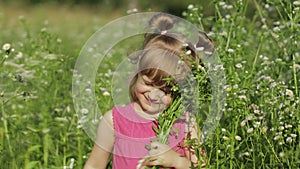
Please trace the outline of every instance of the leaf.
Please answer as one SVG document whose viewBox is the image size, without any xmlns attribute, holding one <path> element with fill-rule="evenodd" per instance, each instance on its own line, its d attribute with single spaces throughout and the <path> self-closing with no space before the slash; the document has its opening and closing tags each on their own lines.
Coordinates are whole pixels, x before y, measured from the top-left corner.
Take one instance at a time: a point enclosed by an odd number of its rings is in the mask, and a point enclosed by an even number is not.
<svg viewBox="0 0 300 169">
<path fill-rule="evenodd" d="M 28 163 L 27 163 L 25 167 L 25 169 L 31 169 L 36 167 L 40 162 L 38 161 L 32 161 Z"/>
</svg>

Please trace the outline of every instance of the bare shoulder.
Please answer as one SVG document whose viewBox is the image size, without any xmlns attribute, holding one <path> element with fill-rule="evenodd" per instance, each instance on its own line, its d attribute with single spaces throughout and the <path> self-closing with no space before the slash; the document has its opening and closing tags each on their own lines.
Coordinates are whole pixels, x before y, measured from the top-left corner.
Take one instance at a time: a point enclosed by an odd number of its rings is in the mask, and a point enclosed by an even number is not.
<svg viewBox="0 0 300 169">
<path fill-rule="evenodd" d="M 109 125 L 113 126 L 113 121 L 112 110 L 110 110 L 105 113 L 104 114 L 102 118 L 102 120 L 105 120 Z"/>
</svg>

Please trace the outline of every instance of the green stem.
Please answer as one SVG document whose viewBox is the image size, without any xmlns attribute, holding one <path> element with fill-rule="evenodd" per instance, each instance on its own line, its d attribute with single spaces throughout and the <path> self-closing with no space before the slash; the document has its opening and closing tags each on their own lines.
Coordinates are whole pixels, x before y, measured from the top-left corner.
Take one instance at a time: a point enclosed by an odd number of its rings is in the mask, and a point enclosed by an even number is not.
<svg viewBox="0 0 300 169">
<path fill-rule="evenodd" d="M 1 106 L 1 108 L 3 120 L 4 134 L 7 141 L 8 147 L 10 158 L 12 158 L 12 166 L 16 166 L 15 165 L 15 161 L 16 163 L 14 152 L 13 152 L 10 140 L 10 137 L 8 129 L 8 124 L 7 120 L 6 116 L 7 118 L 4 108 L 4 101 L 3 99 Z M 13 168 L 15 167 L 11 167 Z"/>
</svg>

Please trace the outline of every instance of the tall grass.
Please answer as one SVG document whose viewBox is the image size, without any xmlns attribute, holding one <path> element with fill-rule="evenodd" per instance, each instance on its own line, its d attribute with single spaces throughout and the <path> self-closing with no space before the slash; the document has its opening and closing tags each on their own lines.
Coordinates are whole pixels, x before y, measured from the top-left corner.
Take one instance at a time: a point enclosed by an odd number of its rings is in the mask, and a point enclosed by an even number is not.
<svg viewBox="0 0 300 169">
<path fill-rule="evenodd" d="M 227 1 L 213 0 L 208 6 L 215 13 L 207 16 L 205 11 L 207 7 L 202 4 L 196 4 L 187 8 L 184 17 L 207 32 L 216 43 L 218 56 L 220 57 L 226 72 L 227 84 L 225 88 L 227 92 L 226 104 L 223 116 L 214 134 L 202 145 L 206 150 L 208 162 L 207 168 L 298 168 L 300 164 L 300 148 L 299 137 L 300 133 L 299 84 L 300 57 L 299 52 L 299 1 L 284 0 L 272 1 L 247 0 Z M 0 102 L 1 107 L 0 134 L 0 160 L 1 168 L 81 168 L 86 160 L 93 145 L 93 141 L 85 134 L 80 125 L 73 107 L 71 96 L 71 83 L 74 64 L 81 47 L 90 35 L 100 27 L 98 23 L 103 21 L 95 20 L 95 15 L 87 22 L 80 22 L 70 19 L 73 24 L 66 26 L 53 20 L 45 21 L 39 18 L 37 23 L 30 17 L 17 17 L 23 13 L 18 11 L 13 22 L 9 17 L 15 12 L 7 11 L 0 16 L 2 24 L 0 28 Z M 111 74 L 114 65 L 108 60 L 99 72 L 97 84 L 95 89 L 98 100 L 108 100 L 106 105 L 101 105 L 101 109 L 108 110 L 113 104 L 110 97 L 106 93 L 110 91 Z M 127 49 L 119 45 L 112 58 L 126 54 Z M 12 46 L 7 50 L 1 48 L 6 42 Z M 200 126 L 204 123 L 198 119 Z M 83 20 L 89 18 L 87 14 Z"/>
<path fill-rule="evenodd" d="M 209 162 L 208 168 L 299 168 L 300 164 L 299 121 L 300 114 L 299 103 L 299 65 L 300 61 L 299 50 L 299 1 L 284 1 L 280 0 L 275 2 L 269 1 L 265 2 L 256 0 L 250 1 L 239 0 L 230 2 L 226 1 L 214 1 L 210 4 L 214 7 L 215 16 L 203 16 L 203 5 L 190 6 L 185 14 L 188 19 L 207 31 L 216 42 L 217 52 L 223 63 L 226 71 L 227 84 L 226 88 L 227 92 L 226 106 L 223 117 L 215 134 L 203 145 L 207 150 Z"/>
</svg>

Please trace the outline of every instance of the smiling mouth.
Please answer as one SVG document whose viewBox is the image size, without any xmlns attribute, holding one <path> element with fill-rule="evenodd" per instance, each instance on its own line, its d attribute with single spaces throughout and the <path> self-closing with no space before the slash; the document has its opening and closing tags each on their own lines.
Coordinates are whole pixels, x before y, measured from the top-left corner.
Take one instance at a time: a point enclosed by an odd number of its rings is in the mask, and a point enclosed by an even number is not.
<svg viewBox="0 0 300 169">
<path fill-rule="evenodd" d="M 159 100 L 155 99 L 151 99 L 149 96 L 145 96 L 146 99 L 149 104 L 161 104 L 161 102 Z"/>
</svg>

